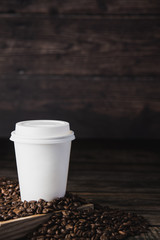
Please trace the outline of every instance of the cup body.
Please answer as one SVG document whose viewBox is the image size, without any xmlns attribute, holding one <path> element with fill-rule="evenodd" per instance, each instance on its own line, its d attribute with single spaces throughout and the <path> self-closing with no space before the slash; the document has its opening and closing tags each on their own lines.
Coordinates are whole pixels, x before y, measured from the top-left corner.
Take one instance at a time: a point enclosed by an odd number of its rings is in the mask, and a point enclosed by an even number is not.
<svg viewBox="0 0 160 240">
<path fill-rule="evenodd" d="M 21 201 L 28 200 L 26 201 L 43 199 L 47 201 L 50 201 L 58 197 L 62 197 L 65 195 L 67 182 L 68 171 L 70 154 L 71 142 L 62 143 L 54 144 L 33 144 L 14 142 L 15 149 L 17 168 L 20 187 Z"/>
<path fill-rule="evenodd" d="M 46 139 L 38 138 L 34 139 L 32 135 L 32 139 L 28 138 L 24 138 L 23 136 L 17 136 L 15 132 L 11 137 L 11 140 L 14 141 L 16 160 L 20 189 L 21 201 L 27 200 L 27 201 L 43 199 L 47 201 L 50 201 L 56 198 L 62 197 L 65 195 L 67 183 L 69 164 L 71 145 L 71 141 L 75 138 L 67 137 L 52 138 Z"/>
</svg>

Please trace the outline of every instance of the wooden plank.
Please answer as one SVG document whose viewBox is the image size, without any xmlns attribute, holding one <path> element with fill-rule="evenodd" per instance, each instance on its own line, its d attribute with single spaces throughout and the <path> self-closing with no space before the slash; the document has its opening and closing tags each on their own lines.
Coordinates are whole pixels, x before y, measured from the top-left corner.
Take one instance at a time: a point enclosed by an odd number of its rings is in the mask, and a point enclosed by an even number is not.
<svg viewBox="0 0 160 240">
<path fill-rule="evenodd" d="M 151 146 L 147 148 L 148 144 L 145 149 L 127 149 L 127 145 L 123 145 L 119 146 L 119 150 L 115 149 L 116 148 L 111 149 L 106 142 L 106 144 L 102 142 L 102 146 L 100 147 L 101 141 L 97 145 L 92 142 L 94 144 L 87 144 L 86 140 L 86 147 L 82 144 L 75 152 L 74 150 L 76 147 L 76 141 L 73 145 L 73 150 L 71 156 L 71 160 L 69 176 L 69 185 L 68 183 L 69 190 L 74 191 L 77 189 L 82 192 L 84 191 L 89 192 L 111 192 L 118 193 L 122 192 L 124 193 L 129 192 L 142 193 L 159 193 L 160 185 L 160 177 L 159 172 L 160 168 L 160 164 L 159 160 L 160 156 L 159 152 L 155 150 L 151 150 Z M 134 146 L 134 142 L 132 142 L 131 146 Z"/>
<path fill-rule="evenodd" d="M 107 192 L 99 193 L 95 191 L 96 192 L 80 192 L 76 191 L 73 193 L 76 193 L 82 197 L 98 203 L 104 206 L 108 206 L 112 208 L 117 208 L 122 210 L 131 212 L 135 212 L 139 215 L 143 216 L 148 220 L 150 224 L 156 226 L 160 226 L 160 205 L 159 201 L 160 197 L 160 194 L 152 194 L 146 193 L 148 194 L 140 193 L 123 193 L 125 192 L 117 193 L 111 193 Z"/>
<path fill-rule="evenodd" d="M 5 240 L 10 239 L 10 240 L 21 239 L 21 238 L 26 236 L 29 232 L 31 232 L 36 228 L 40 226 L 40 225 L 44 223 L 51 217 L 52 213 L 48 214 L 42 214 L 29 216 L 25 217 L 21 217 L 21 218 L 4 221 L 0 221 L 0 238 L 1 240 Z"/>
<path fill-rule="evenodd" d="M 54 1 L 48 0 L 45 1 L 41 0 L 20 1 L 18 0 L 8 0 L 6 1 L 2 1 L 0 8 L 0 12 L 3 13 L 9 12 L 10 13 L 34 13 L 65 14 L 119 14 L 151 14 L 156 13 L 156 14 L 160 13 L 160 6 L 158 0 L 151 0 L 153 1 L 145 0 L 147 1 L 141 0 L 135 0 L 131 1 L 123 0 L 110 1 L 104 0 L 80 0 L 82 1 L 66 0 L 61 1 L 55 0 Z"/>
<path fill-rule="evenodd" d="M 116 173 L 120 171 L 124 173 L 127 172 L 131 172 L 131 171 L 135 173 L 144 173 L 144 172 L 149 174 L 151 171 L 156 174 L 159 172 L 160 164 L 160 163 L 154 164 L 150 164 L 146 163 L 144 166 L 144 163 L 134 164 L 131 165 L 131 162 L 127 164 L 122 163 L 111 163 L 106 160 L 106 164 L 102 163 L 104 167 L 103 170 L 101 166 L 94 164 L 93 163 L 93 162 L 88 163 L 80 162 L 82 163 L 75 161 L 74 163 L 72 159 L 71 166 L 71 171 L 76 171 L 78 167 L 78 171 L 80 172 L 82 171 L 85 173 L 89 172 L 87 171 L 91 171 L 96 175 L 100 170 L 103 174 L 107 171 Z"/>
<path fill-rule="evenodd" d="M 78 194 L 87 199 L 92 199 L 101 204 L 120 209 L 136 213 L 145 217 L 152 225 L 157 226 L 148 233 L 129 240 L 152 240 L 159 240 L 160 212 L 160 195 L 159 191 L 160 187 L 160 180 L 159 171 L 160 167 L 159 162 L 159 156 L 160 152 L 158 148 L 159 144 L 159 141 L 150 142 L 132 141 L 128 142 L 124 141 L 123 142 L 119 141 L 115 144 L 112 144 L 106 141 L 96 141 L 88 140 L 75 142 L 73 145 L 72 157 L 70 166 L 68 186 L 68 190 Z M 0 176 L 5 175 L 11 176 L 16 175 L 15 160 L 13 161 L 13 150 L 10 145 L 12 144 L 2 143 L 3 149 L 0 148 L 1 159 L 0 164 Z M 121 161 L 123 166 L 126 166 L 125 171 L 120 166 Z M 116 163 L 120 167 L 119 172 Z M 81 164 L 84 167 L 80 167 L 80 162 Z M 4 155 L 4 162 L 2 160 Z M 144 170 L 142 167 L 144 164 Z"/>
<path fill-rule="evenodd" d="M 89 191 L 104 192 L 108 191 L 113 192 L 128 191 L 129 188 L 131 192 L 134 192 L 141 191 L 142 188 L 146 192 L 148 188 L 152 188 L 155 190 L 160 188 L 160 177 L 159 173 L 154 173 L 151 175 L 143 173 L 136 173 L 131 171 L 129 172 L 120 172 L 118 175 L 118 172 L 111 171 L 100 172 L 96 173 L 91 171 L 87 171 L 83 173 L 83 171 L 79 172 L 70 172 L 69 177 L 69 181 L 68 185 L 70 191 L 74 191 L 76 190 L 78 186 L 79 191 Z"/>
<path fill-rule="evenodd" d="M 95 171 L 91 169 L 86 169 L 85 164 L 81 163 L 83 165 L 84 169 L 79 170 L 77 164 L 77 169 L 72 167 L 72 160 L 70 166 L 68 184 L 68 191 L 91 192 L 96 192 L 101 195 L 106 192 L 115 194 L 122 194 L 120 193 L 127 194 L 133 193 L 137 194 L 143 193 L 146 197 L 150 194 L 159 194 L 160 180 L 159 171 L 156 172 L 151 169 L 149 173 L 149 171 L 142 171 L 144 172 L 139 171 L 131 170 L 132 166 L 129 171 L 122 171 L 122 168 L 118 171 L 111 170 L 107 168 L 107 165 L 101 164 L 101 170 Z M 0 176 L 8 176 L 16 177 L 17 175 L 16 169 L 15 160 L 9 161 L 4 161 L 0 160 Z M 160 169 L 160 168 L 157 164 L 157 169 Z"/>
<path fill-rule="evenodd" d="M 135 115 L 141 114 L 146 105 L 152 111 L 160 112 L 160 105 L 159 90 L 160 86 L 159 77 L 121 77 L 123 78 L 115 77 L 88 77 L 66 76 L 42 76 L 28 75 L 21 76 L 17 75 L 9 76 L 6 75 L 1 77 L 0 87 L 2 92 L 0 96 L 0 110 L 11 110 L 14 108 L 22 108 L 26 111 L 32 110 L 37 111 L 41 108 L 41 111 L 48 111 L 53 103 L 58 104 L 60 108 L 62 108 L 61 104 L 65 104 L 68 106 L 64 106 L 64 110 L 66 109 L 75 111 L 87 108 L 87 103 L 90 107 L 90 111 L 105 115 L 107 110 L 107 114 L 114 117 L 129 117 L 133 119 Z M 28 82 L 32 82 L 32 84 L 28 84 Z"/>
<path fill-rule="evenodd" d="M 132 192 L 138 194 L 142 193 L 147 194 L 159 194 L 159 184 L 158 184 L 155 186 L 152 185 L 152 181 L 151 180 L 150 184 L 143 182 L 143 185 L 141 182 L 141 186 L 138 186 L 138 184 L 128 183 L 128 184 L 121 181 L 120 183 L 116 182 L 112 183 L 112 182 L 113 181 L 109 180 L 105 183 L 97 183 L 91 184 L 91 179 L 90 181 L 86 181 L 86 185 L 84 182 L 79 181 L 70 177 L 71 173 L 70 171 L 69 173 L 69 177 L 68 181 L 67 190 L 73 192 L 78 190 L 80 195 L 83 191 L 86 192 L 92 191 L 93 192 L 95 191 L 99 193 L 99 194 L 103 194 L 104 192 L 111 193 L 114 195 L 114 193 L 123 193 L 125 196 L 126 192 L 128 194 Z M 0 171 L 0 175 L 1 177 L 5 176 L 15 178 L 17 178 L 17 175 L 16 166 L 12 167 L 14 168 L 1 167 Z M 96 182 L 97 181 L 97 177 L 92 181 Z"/>
<path fill-rule="evenodd" d="M 150 230 L 150 232 L 139 235 L 141 236 L 136 236 L 128 238 L 128 240 L 159 240 L 160 238 L 160 227 L 151 227 Z"/>
<path fill-rule="evenodd" d="M 113 16 L 109 17 L 95 17 L 91 19 L 90 17 L 56 17 L 37 15 L 33 17 L 29 16 L 14 16 L 10 15 L 4 16 L 0 16 L 0 49 L 1 53 L 0 58 L 0 75 L 9 73 L 14 74 L 58 74 L 63 75 L 67 74 L 72 75 L 108 75 L 112 76 L 135 75 L 160 75 L 160 69 L 158 67 L 160 59 L 159 49 L 160 49 L 159 33 L 160 29 L 159 21 L 159 17 L 144 17 L 142 18 L 138 16 L 130 17 Z"/>
<path fill-rule="evenodd" d="M 73 191 L 73 192 L 78 194 L 87 199 L 93 199 L 93 200 L 98 202 L 103 205 L 107 205 L 112 207 L 115 208 L 119 208 L 121 209 L 140 211 L 144 213 L 146 212 L 156 214 L 158 215 L 159 212 L 159 222 L 160 220 L 160 203 L 159 201 L 160 197 L 160 193 L 136 193 L 132 192 L 128 193 L 124 193 L 123 191 L 118 193 L 116 192 L 97 192 L 95 189 L 95 192 L 85 192 Z M 160 226 L 160 221 L 159 224 Z"/>
<path fill-rule="evenodd" d="M 85 165 L 85 170 L 94 170 L 99 171 L 105 169 L 117 171 L 119 170 L 126 171 L 131 170 L 139 172 L 144 172 L 151 170 L 157 173 L 157 169 L 160 165 L 159 159 L 160 155 L 159 151 L 154 150 L 153 153 L 150 146 L 148 146 L 149 143 L 150 142 L 148 139 L 148 144 L 146 142 L 146 146 L 148 149 L 145 148 L 141 150 L 139 149 L 133 150 L 135 149 L 128 149 L 128 145 L 125 140 L 121 146 L 118 150 L 114 148 L 110 150 L 109 144 L 109 140 L 107 141 L 99 140 L 99 144 L 102 144 L 102 146 L 96 146 L 95 142 L 90 140 L 90 143 L 87 143 L 87 138 L 85 142 L 87 146 L 82 145 L 79 149 L 80 140 L 73 142 L 72 159 L 71 157 L 72 166 L 73 170 L 79 170 L 79 171 L 83 170 L 81 164 Z M 133 147 L 136 140 L 129 140 L 129 142 Z M 100 154 L 99 160 L 98 158 L 99 166 L 97 163 L 97 159 Z M 102 169 L 102 165 L 105 167 Z M 159 142 L 157 139 L 157 143 Z"/>
<path fill-rule="evenodd" d="M 104 192 L 115 193 L 134 193 L 155 194 L 159 193 L 160 185 L 160 177 L 159 173 L 160 165 L 159 159 L 160 155 L 159 151 L 156 151 L 155 146 L 159 147 L 159 143 L 149 141 L 143 149 L 128 149 L 129 142 L 131 146 L 136 148 L 138 141 L 128 141 L 128 146 L 125 141 L 119 144 L 119 149 L 117 150 L 113 147 L 109 146 L 109 142 L 105 141 L 85 141 L 78 141 L 73 143 L 71 157 L 69 173 L 68 190 L 72 191 L 87 192 L 96 192 L 100 194 Z M 2 145 L 3 149 L 7 148 L 9 152 L 1 151 L 1 156 L 5 156 L 0 162 L 0 176 L 16 176 L 16 167 L 15 165 L 13 143 L 10 143 L 10 145 L 6 147 Z"/>
<path fill-rule="evenodd" d="M 159 77 L 101 77 L 53 76 L 27 75 L 1 75 L 0 87 L 1 91 L 0 100 L 1 126 L 0 124 L 0 136 L 4 136 L 9 137 L 10 133 L 14 128 L 15 122 L 28 119 L 65 119 L 71 123 L 71 128 L 76 132 L 76 137 L 85 138 L 155 138 L 160 138 L 160 105 L 159 90 L 160 86 Z"/>
</svg>

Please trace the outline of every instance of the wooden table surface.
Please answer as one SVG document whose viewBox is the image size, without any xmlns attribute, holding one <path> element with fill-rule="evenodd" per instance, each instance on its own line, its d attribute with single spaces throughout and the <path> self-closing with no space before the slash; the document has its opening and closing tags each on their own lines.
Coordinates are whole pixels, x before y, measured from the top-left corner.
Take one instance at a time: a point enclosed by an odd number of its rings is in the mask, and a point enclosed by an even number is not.
<svg viewBox="0 0 160 240">
<path fill-rule="evenodd" d="M 73 142 L 67 190 L 80 195 L 85 198 L 96 200 L 98 203 L 112 207 L 134 212 L 142 215 L 147 218 L 152 226 L 149 233 L 130 238 L 130 240 L 160 240 L 160 147 L 160 142 L 156 141 L 146 140 L 115 141 L 97 140 L 78 140 Z M 2 139 L 0 141 L 1 146 L 0 151 L 1 156 L 0 165 L 0 176 L 17 177 L 13 145 L 8 140 Z"/>
</svg>

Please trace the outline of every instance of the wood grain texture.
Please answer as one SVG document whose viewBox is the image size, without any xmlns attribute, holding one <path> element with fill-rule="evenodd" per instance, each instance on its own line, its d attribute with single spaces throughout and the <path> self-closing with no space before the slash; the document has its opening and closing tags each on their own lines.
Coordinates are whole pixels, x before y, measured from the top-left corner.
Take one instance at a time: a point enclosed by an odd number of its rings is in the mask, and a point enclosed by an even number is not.
<svg viewBox="0 0 160 240">
<path fill-rule="evenodd" d="M 160 158 L 159 141 L 136 141 L 138 140 L 122 141 L 88 140 L 82 140 L 73 142 L 71 157 L 67 190 L 77 193 L 83 197 L 89 199 L 91 199 L 103 205 L 107 205 L 114 208 L 122 209 L 128 211 L 134 212 L 147 218 L 152 225 L 156 226 L 160 226 L 160 174 L 159 176 L 160 168 Z M 0 143 L 3 147 L 0 151 L 1 158 L 0 165 L 0 176 L 8 176 L 17 177 L 14 155 L 13 144 L 6 141 L 0 141 Z"/>
<path fill-rule="evenodd" d="M 160 22 L 158 17 L 146 17 L 142 18 L 137 16 L 131 17 L 96 17 L 92 18 L 88 17 L 54 17 L 43 15 L 38 15 L 33 17 L 27 16 L 16 16 L 8 15 L 0 17 L 0 71 L 1 75 L 9 72 L 12 74 L 47 74 L 51 75 L 55 74 L 62 75 L 103 75 L 112 76 L 135 75 L 160 75 L 160 70 L 159 66 L 160 58 Z"/>
<path fill-rule="evenodd" d="M 9 137 L 10 133 L 14 128 L 15 122 L 28 119 L 63 119 L 69 121 L 76 134 L 76 137 L 84 138 L 88 137 L 99 138 L 103 137 L 106 138 L 158 138 L 160 135 L 160 100 L 159 96 L 160 82 L 158 77 L 83 77 L 71 76 L 27 75 L 1 75 L 0 88 L 1 89 L 0 102 L 1 121 L 0 130 L 1 136 L 5 136 Z"/>
<path fill-rule="evenodd" d="M 61 1 L 57 0 L 52 1 L 50 0 L 27 0 L 29 1 L 21 0 L 8 0 L 6 1 L 2 1 L 0 8 L 0 12 L 3 13 L 9 12 L 10 13 L 32 13 L 67 14 L 122 14 L 156 14 L 160 13 L 160 6 L 158 0 L 154 0 L 150 1 L 148 0 L 135 0 L 131 1 L 123 0 L 110 1 L 104 0 L 83 0 L 79 1 L 69 0 L 65 0 Z"/>
<path fill-rule="evenodd" d="M 76 2 L 72 0 L 60 2 L 47 0 L 44 4 L 43 0 L 29 1 L 9 0 L 3 2 L 0 7 L 0 85 L 1 89 L 0 100 L 0 111 L 1 119 L 0 136 L 9 136 L 11 131 L 14 127 L 15 122 L 28 119 L 63 119 L 70 122 L 78 137 L 84 138 L 160 138 L 160 101 L 159 97 L 160 53 L 160 22 L 159 12 L 160 6 L 157 1 L 140 0 L 130 1 L 123 0 L 109 1 L 101 0 Z"/>
<path fill-rule="evenodd" d="M 139 236 L 131 237 L 127 240 L 156 240 L 160 239 L 160 227 L 152 227 L 151 229 L 150 227 L 150 232 L 142 234 Z"/>
<path fill-rule="evenodd" d="M 68 190 L 72 190 L 72 192 L 77 193 L 84 198 L 90 199 L 104 205 L 109 205 L 110 207 L 122 209 L 126 211 L 135 212 L 140 215 L 143 215 L 150 223 L 152 225 L 149 232 L 138 236 L 129 238 L 129 240 L 159 240 L 160 236 L 160 192 L 159 194 L 160 184 L 159 174 L 160 166 L 159 160 L 160 154 L 159 147 L 159 142 L 155 141 L 144 142 L 138 141 L 117 141 L 116 143 L 108 141 L 86 141 L 78 141 L 73 143 L 69 175 Z M 1 157 L 6 160 L 1 161 L 0 172 L 1 176 L 8 173 L 16 176 L 15 167 L 13 163 L 13 149 L 9 143 L 1 141 L 2 149 L 0 149 Z M 81 179 L 86 179 L 85 183 L 81 187 Z M 137 173 L 142 177 L 137 178 Z M 98 188 L 103 185 L 102 189 Z M 155 187 L 155 180 L 157 184 Z M 119 186 L 119 180 L 121 183 Z M 111 185 L 113 189 L 110 188 Z"/>
<path fill-rule="evenodd" d="M 128 198 L 130 198 L 133 192 L 141 202 L 141 198 L 139 194 L 144 194 L 142 199 L 147 198 L 151 195 L 153 196 L 153 199 L 157 199 L 157 203 L 159 204 L 160 177 L 159 173 L 160 165 L 160 160 L 159 162 L 160 155 L 159 151 L 152 149 L 152 146 L 160 147 L 154 142 L 150 141 L 150 144 L 146 142 L 143 145 L 143 141 L 139 141 L 139 150 L 137 147 L 136 141 L 129 141 L 132 148 L 130 149 L 128 148 L 127 141 L 117 141 L 117 145 L 113 148 L 109 145 L 109 141 L 107 142 L 103 141 L 97 142 L 91 141 L 92 145 L 86 140 L 82 145 L 77 142 L 73 142 L 73 150 L 71 156 L 71 161 L 69 179 L 69 190 L 73 191 L 77 191 L 76 188 L 80 192 L 84 192 L 97 193 L 97 197 L 105 192 L 110 193 L 112 192 L 115 199 L 119 199 L 123 204 L 121 197 L 117 198 L 118 194 L 123 195 L 128 194 Z M 130 203 L 136 204 L 135 201 L 131 200 Z M 141 206 L 146 204 L 142 202 Z M 79 172 L 78 177 L 77 176 L 77 171 Z M 74 151 L 75 147 L 78 150 Z"/>
<path fill-rule="evenodd" d="M 49 214 L 42 214 L 25 217 L 22 217 L 18 219 L 14 219 L 6 221 L 0 221 L 0 239 L 3 240 L 12 240 L 19 239 L 26 236 L 26 234 L 27 234 L 35 229 L 35 228 L 44 223 L 51 217 L 51 213 Z"/>
<path fill-rule="evenodd" d="M 23 239 L 23 240 L 26 239 L 26 235 L 36 229 L 36 228 L 44 223 L 48 222 L 52 215 L 63 211 L 61 210 L 57 210 L 59 211 L 55 211 L 45 214 L 38 214 L 24 217 L 20 217 L 16 219 L 12 219 L 4 221 L 0 221 L 0 239 L 3 240 L 15 240 L 24 238 Z M 84 204 L 79 207 L 76 208 L 81 211 L 85 210 L 94 209 L 94 204 Z M 69 211 L 67 210 L 62 210 L 65 211 Z"/>
</svg>

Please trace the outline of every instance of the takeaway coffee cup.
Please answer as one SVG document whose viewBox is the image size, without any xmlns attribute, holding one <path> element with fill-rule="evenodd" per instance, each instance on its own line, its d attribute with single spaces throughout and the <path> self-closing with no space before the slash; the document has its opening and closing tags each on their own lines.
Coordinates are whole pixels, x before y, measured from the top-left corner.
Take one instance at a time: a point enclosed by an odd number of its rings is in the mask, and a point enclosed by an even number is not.
<svg viewBox="0 0 160 240">
<path fill-rule="evenodd" d="M 64 121 L 48 120 L 30 120 L 16 123 L 15 132 L 14 130 L 11 134 L 10 140 L 14 141 L 16 159 L 18 175 L 20 187 L 21 201 L 27 200 L 27 201 L 43 199 L 47 201 L 50 201 L 58 197 L 62 197 L 65 195 L 67 182 L 69 162 L 71 145 L 71 141 L 75 139 L 74 132 L 70 130 L 69 123 Z"/>
</svg>

